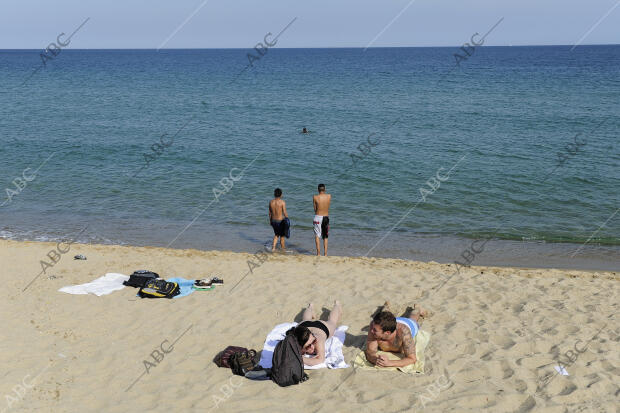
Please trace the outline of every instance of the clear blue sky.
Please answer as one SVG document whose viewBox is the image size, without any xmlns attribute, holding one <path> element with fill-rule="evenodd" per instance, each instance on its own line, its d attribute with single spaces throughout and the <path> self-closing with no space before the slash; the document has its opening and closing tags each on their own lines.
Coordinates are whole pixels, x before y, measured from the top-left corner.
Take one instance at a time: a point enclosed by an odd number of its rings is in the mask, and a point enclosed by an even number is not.
<svg viewBox="0 0 620 413">
<path fill-rule="evenodd" d="M 268 32 L 277 33 L 295 17 L 297 21 L 280 37 L 279 47 L 365 47 L 379 34 L 372 46 L 455 46 L 467 41 L 474 32 L 485 33 L 503 16 L 503 21 L 488 37 L 484 45 L 528 45 L 575 44 L 589 31 L 582 44 L 620 44 L 620 0 L 413 0 L 308 0 L 208 0 L 203 6 L 204 0 L 3 0 L 0 4 L 0 48 L 23 48 L 42 49 L 60 33 L 70 34 L 89 16 L 90 21 L 73 37 L 72 48 L 158 48 L 198 7 L 204 6 L 164 44 L 168 48 L 251 48 Z M 391 24 L 387 26 L 406 6 L 410 6 Z M 594 28 L 595 24 L 611 10 L 609 14 Z"/>
</svg>

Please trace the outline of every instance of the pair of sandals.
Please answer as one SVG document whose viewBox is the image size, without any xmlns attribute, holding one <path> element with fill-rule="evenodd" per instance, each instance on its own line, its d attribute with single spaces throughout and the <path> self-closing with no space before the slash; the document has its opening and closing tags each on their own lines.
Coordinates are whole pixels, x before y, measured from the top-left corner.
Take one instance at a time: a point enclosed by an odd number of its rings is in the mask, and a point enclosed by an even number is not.
<svg viewBox="0 0 620 413">
<path fill-rule="evenodd" d="M 215 284 L 223 284 L 224 282 L 223 280 L 217 277 L 213 277 L 211 278 L 207 278 L 199 280 L 195 280 L 193 287 L 194 289 L 201 290 L 210 290 L 214 288 L 215 288 Z"/>
</svg>

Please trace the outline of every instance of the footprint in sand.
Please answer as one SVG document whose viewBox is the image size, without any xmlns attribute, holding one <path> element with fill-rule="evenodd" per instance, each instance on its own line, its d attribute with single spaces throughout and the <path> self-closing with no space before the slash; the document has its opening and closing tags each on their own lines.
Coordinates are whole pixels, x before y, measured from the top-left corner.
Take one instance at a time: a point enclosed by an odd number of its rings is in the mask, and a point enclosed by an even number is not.
<svg viewBox="0 0 620 413">
<path fill-rule="evenodd" d="M 527 303 L 523 302 L 521 302 L 521 303 L 513 305 L 512 310 L 515 315 L 517 315 L 522 312 L 524 308 Z"/>
<path fill-rule="evenodd" d="M 568 382 L 564 385 L 564 387 L 563 388 L 558 395 L 563 396 L 573 393 L 576 389 L 577 391 L 577 386 L 572 383 Z"/>
<path fill-rule="evenodd" d="M 524 393 L 527 391 L 528 387 L 527 383 L 525 381 L 517 379 L 515 382 L 515 390 L 520 393 Z"/>
<path fill-rule="evenodd" d="M 508 337 L 502 336 L 494 336 L 491 341 L 492 343 L 497 345 L 501 347 L 501 348 L 505 350 L 511 348 L 517 343 Z"/>
<path fill-rule="evenodd" d="M 456 321 L 452 321 L 447 323 L 444 325 L 444 331 L 449 332 L 451 332 L 452 328 L 458 323 Z"/>
<path fill-rule="evenodd" d="M 489 308 L 489 306 L 485 303 L 480 303 L 482 304 L 478 304 L 478 308 L 483 312 L 487 312 Z"/>
<path fill-rule="evenodd" d="M 525 400 L 518 408 L 515 412 L 523 413 L 531 411 L 535 408 L 536 404 L 535 400 L 532 396 L 528 396 Z"/>
<path fill-rule="evenodd" d="M 602 378 L 596 373 L 591 374 L 584 377 L 587 379 L 588 379 L 588 383 L 585 387 L 590 388 L 598 383 L 602 381 Z"/>
<path fill-rule="evenodd" d="M 487 301 L 488 301 L 492 304 L 494 304 L 495 303 L 503 298 L 501 294 L 495 293 L 491 293 L 486 296 Z"/>
<path fill-rule="evenodd" d="M 466 345 L 463 351 L 464 354 L 474 354 L 476 350 L 476 344 L 472 343 L 470 343 Z"/>
</svg>

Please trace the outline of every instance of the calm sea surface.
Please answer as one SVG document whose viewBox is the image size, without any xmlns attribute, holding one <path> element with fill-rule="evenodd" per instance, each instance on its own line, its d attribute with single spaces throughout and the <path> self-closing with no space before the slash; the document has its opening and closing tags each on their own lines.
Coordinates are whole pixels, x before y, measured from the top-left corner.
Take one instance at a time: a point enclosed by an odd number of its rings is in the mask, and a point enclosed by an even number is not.
<svg viewBox="0 0 620 413">
<path fill-rule="evenodd" d="M 620 46 L 540 47 L 480 47 L 457 67 L 454 56 L 459 48 L 299 49 L 280 49 L 276 46 L 245 70 L 250 50 L 65 50 L 31 76 L 41 64 L 40 51 L 0 50 L 0 204 L 0 237 L 12 239 L 46 240 L 72 237 L 87 226 L 78 238 L 85 242 L 257 251 L 271 240 L 266 207 L 275 187 L 282 188 L 293 225 L 290 249 L 303 253 L 313 252 L 312 195 L 321 182 L 333 196 L 330 237 L 332 254 L 383 256 L 453 262 L 477 238 L 493 238 L 476 257 L 474 264 L 620 269 Z M 312 132 L 300 134 L 304 126 Z"/>
</svg>

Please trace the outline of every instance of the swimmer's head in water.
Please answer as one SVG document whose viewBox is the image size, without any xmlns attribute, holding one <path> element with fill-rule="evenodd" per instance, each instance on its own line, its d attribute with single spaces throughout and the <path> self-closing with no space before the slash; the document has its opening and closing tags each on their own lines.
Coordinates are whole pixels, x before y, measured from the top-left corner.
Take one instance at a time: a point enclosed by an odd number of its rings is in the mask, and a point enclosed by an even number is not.
<svg viewBox="0 0 620 413">
<path fill-rule="evenodd" d="M 305 126 L 302 131 L 302 133 L 307 133 L 308 132 Z"/>
<path fill-rule="evenodd" d="M 282 190 L 280 188 L 276 188 L 274 191 L 274 195 L 276 198 L 281 196 L 282 194 Z"/>
<path fill-rule="evenodd" d="M 323 185 L 322 183 L 318 185 L 318 191 L 321 192 L 325 192 L 325 188 L 326 190 L 324 183 Z"/>
</svg>

